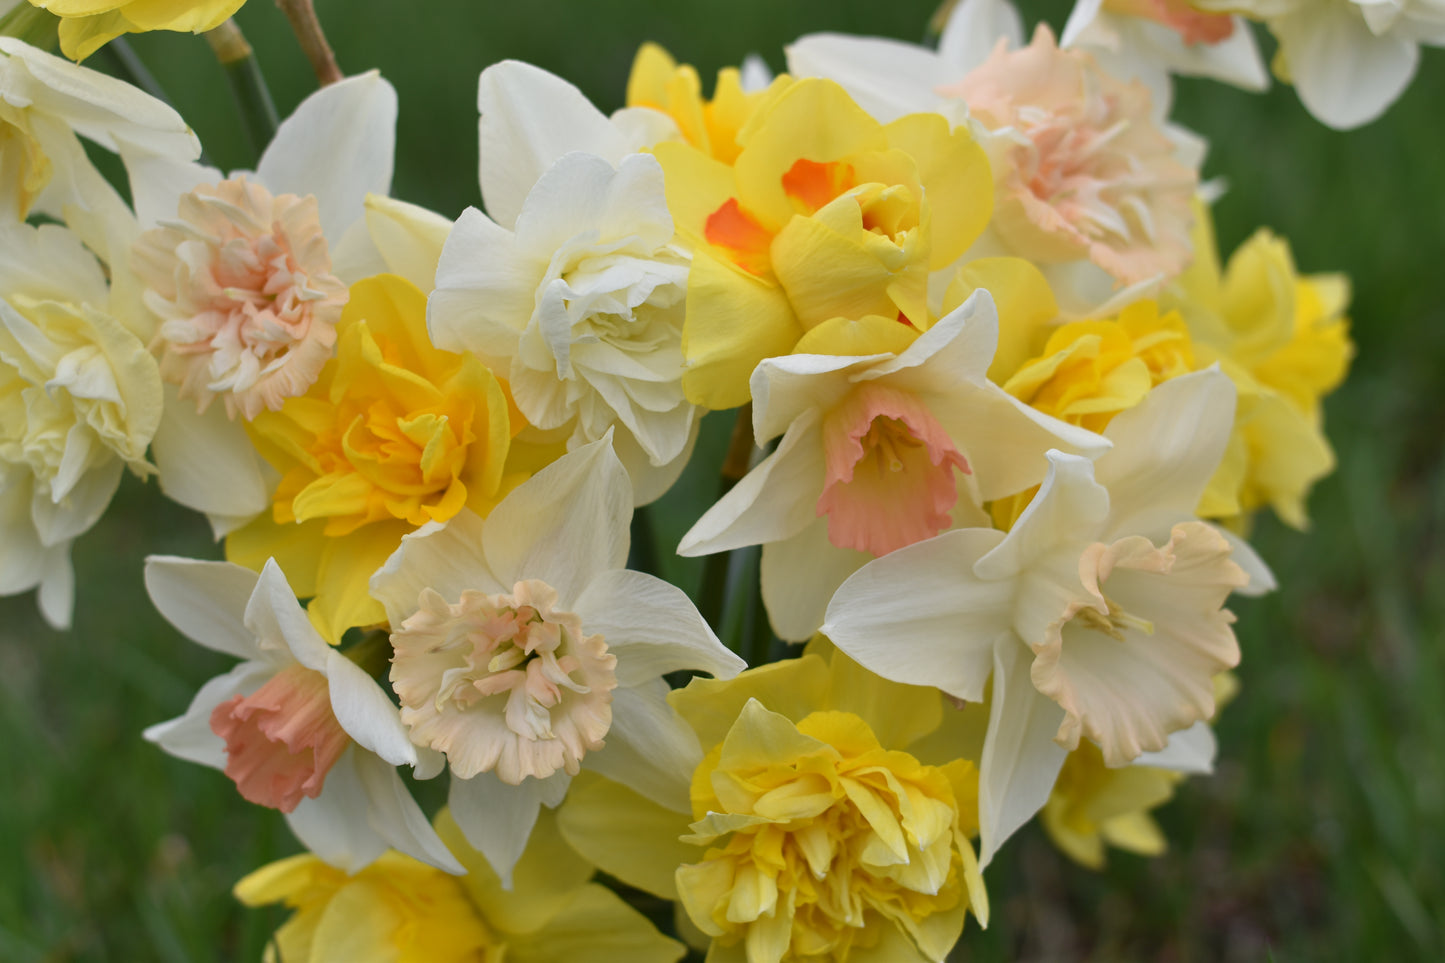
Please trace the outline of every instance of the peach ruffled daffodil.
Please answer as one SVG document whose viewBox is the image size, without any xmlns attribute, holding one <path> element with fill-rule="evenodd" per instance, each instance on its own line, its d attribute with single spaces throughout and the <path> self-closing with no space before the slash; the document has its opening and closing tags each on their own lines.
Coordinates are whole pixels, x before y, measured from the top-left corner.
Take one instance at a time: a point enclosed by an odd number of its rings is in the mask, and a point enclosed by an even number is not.
<svg viewBox="0 0 1445 963">
<path fill-rule="evenodd" d="M 985 377 L 998 336 L 997 317 L 990 296 L 981 292 L 920 335 L 890 318 L 869 317 L 857 322 L 838 320 L 817 326 L 799 342 L 798 353 L 762 361 L 752 378 L 754 432 L 761 442 L 782 435 L 778 447 L 698 521 L 679 546 L 682 556 L 705 554 L 762 543 L 762 593 L 775 631 L 783 638 L 802 642 L 813 634 L 835 589 L 865 562 L 959 524 L 982 524 L 979 504 L 1037 483 L 1045 471 L 1044 451 L 1059 447 L 1093 456 L 1108 445 L 1100 437 L 1047 416 L 1016 400 Z"/>
<path fill-rule="evenodd" d="M 1115 416 L 1104 433 L 1114 446 L 1094 461 L 1050 451 L 1049 472 L 1039 491 L 1007 534 L 989 528 L 957 529 L 871 562 L 843 584 L 829 606 L 823 632 L 860 663 L 895 681 L 936 686 L 958 700 L 981 701 L 991 676 L 989 728 L 981 759 L 982 858 L 986 863 L 1009 836 L 1044 805 L 1068 752 L 1090 739 L 1111 768 L 1169 753 L 1185 767 L 1207 767 L 1213 740 L 1204 724 L 1216 711 L 1212 678 L 1240 658 L 1225 600 L 1234 591 L 1254 593 L 1273 587 L 1267 568 L 1244 543 L 1194 518 L 1195 507 L 1228 441 L 1233 419 L 1233 385 L 1220 371 L 1210 370 L 1178 377 L 1155 388 L 1140 404 Z"/>
<path fill-rule="evenodd" d="M 157 367 L 142 342 L 114 316 L 112 292 L 101 264 L 74 233 L 61 225 L 0 224 L 0 432 L 0 596 L 37 588 L 40 612 L 54 628 L 69 628 L 75 592 L 70 546 L 100 518 L 118 487 L 125 467 L 143 476 L 151 472 L 145 453 L 161 417 L 161 384 Z"/>
<path fill-rule="evenodd" d="M 666 673 L 690 669 L 730 678 L 744 667 L 743 661 L 722 646 L 682 591 L 652 576 L 626 569 L 632 501 L 629 479 L 606 437 L 566 454 L 511 491 L 485 520 L 468 511 L 408 536 L 371 582 L 372 595 L 384 606 L 394 650 L 390 678 L 412 741 L 445 755 L 451 773 L 450 806 L 466 837 L 506 880 L 543 805 L 555 808 L 581 767 L 591 768 L 681 811 L 687 797 L 674 786 L 676 772 L 692 770 L 701 756 L 696 739 L 666 703 Z"/>
<path fill-rule="evenodd" d="M 305 395 L 335 351 L 338 326 L 350 284 L 365 276 L 343 247 L 361 251 L 366 232 L 365 201 L 370 194 L 385 195 L 391 182 L 397 98 L 392 86 L 374 72 L 330 84 L 306 99 L 280 126 L 254 172 L 223 172 L 123 147 L 140 231 L 126 260 L 126 280 L 139 289 L 144 330 L 167 383 L 167 405 L 154 452 L 163 491 L 173 499 L 208 516 L 219 538 L 266 509 L 273 478 L 246 435 L 245 425 L 264 411 L 278 411 L 288 399 Z"/>
<path fill-rule="evenodd" d="M 256 569 L 271 555 L 278 557 L 302 597 L 310 597 L 309 614 L 324 637 L 336 642 L 348 628 L 385 622 L 382 606 L 368 595 L 368 579 L 398 547 L 402 536 L 430 522 L 449 520 L 464 508 L 484 514 L 518 477 L 505 471 L 510 438 L 521 426 L 498 379 L 475 357 L 434 349 L 425 332 L 425 295 L 404 278 L 384 274 L 353 285 L 339 324 L 337 356 L 326 364 L 306 395 L 288 399 L 278 411 L 263 411 L 249 425 L 250 436 L 279 478 L 271 495 L 272 509 L 227 537 L 227 558 Z"/>
<path fill-rule="evenodd" d="M 1309 521 L 1304 503 L 1313 484 L 1334 469 L 1335 456 L 1323 430 L 1322 398 L 1342 382 L 1354 352 L 1345 315 L 1350 295 L 1348 279 L 1341 275 L 1299 275 L 1287 241 L 1261 229 L 1235 251 L 1222 272 L 1214 253 L 1214 240 L 1207 213 L 1201 218 L 1198 245 L 1203 255 L 1179 283 L 1176 302 L 1189 323 L 1202 365 L 1217 362 L 1235 383 L 1240 399 L 1235 431 L 1224 460 L 1207 490 L 1202 514 L 1228 518 L 1268 506 L 1288 524 L 1302 529 Z"/>
<path fill-rule="evenodd" d="M 260 574 L 229 563 L 154 556 L 146 562 L 146 585 L 154 605 L 169 622 L 197 644 L 244 661 L 202 686 L 184 716 L 148 728 L 144 736 L 179 758 L 224 770 L 247 800 L 282 811 L 299 839 L 326 862 L 346 872 L 358 872 L 393 847 L 453 874 L 464 870 L 433 831 L 395 769 L 403 764 L 416 767 L 419 775 L 436 774 L 438 760 L 413 746 L 386 691 L 358 664 L 322 640 L 311 625 L 275 560 L 269 560 Z"/>
<path fill-rule="evenodd" d="M 201 33 L 218 27 L 240 9 L 246 0 L 99 0 L 29 0 L 32 5 L 45 9 L 61 18 L 59 36 L 62 52 L 75 61 L 83 60 L 110 41 L 125 34 L 162 30 Z"/>
<path fill-rule="evenodd" d="M 654 150 L 667 176 L 667 199 L 680 232 L 695 249 L 688 285 L 683 347 L 687 362 L 682 384 L 690 400 L 709 408 L 735 407 L 748 400 L 748 379 L 759 360 L 791 353 L 805 333 L 826 321 L 875 315 L 899 321 L 916 332 L 932 323 L 928 295 L 929 273 L 953 263 L 984 229 L 993 205 L 987 158 L 966 131 L 935 115 L 910 115 L 884 125 L 870 117 L 836 83 L 811 79 L 790 84 L 766 99 L 737 137 L 743 148 L 730 166 L 684 143 L 660 143 Z"/>
<path fill-rule="evenodd" d="M 661 934 L 642 915 L 605 887 L 589 881 L 593 868 L 567 847 L 550 816 L 542 817 L 508 888 L 468 844 L 448 812 L 440 813 L 435 828 L 468 871 L 458 879 L 397 852 L 388 852 L 360 872 L 348 875 L 309 855 L 294 856 L 258 869 L 237 883 L 234 895 L 248 907 L 282 903 L 295 912 L 277 931 L 265 957 L 267 963 L 552 963 L 564 959 L 576 963 L 676 963 L 686 948 Z"/>
<path fill-rule="evenodd" d="M 595 778 L 579 784 L 560 814 L 567 840 L 603 870 L 636 887 L 678 902 L 709 945 L 708 960 L 741 963 L 842 959 L 867 963 L 938 963 L 954 948 L 970 912 L 986 925 L 989 907 L 970 838 L 977 829 L 977 770 L 969 760 L 935 750 L 963 736 L 962 717 L 935 692 L 885 681 L 825 646 L 813 645 L 804 656 L 749 670 L 732 681 L 695 680 L 670 699 L 692 726 L 707 754 L 690 774 L 691 813 L 671 812 L 612 782 Z"/>
</svg>

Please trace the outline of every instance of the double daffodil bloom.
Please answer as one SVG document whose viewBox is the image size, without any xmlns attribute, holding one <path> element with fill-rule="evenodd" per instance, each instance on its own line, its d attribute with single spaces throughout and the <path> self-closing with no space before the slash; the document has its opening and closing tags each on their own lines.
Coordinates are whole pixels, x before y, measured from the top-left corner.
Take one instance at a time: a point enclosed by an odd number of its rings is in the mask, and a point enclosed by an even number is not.
<svg viewBox="0 0 1445 963">
<path fill-rule="evenodd" d="M 984 229 L 993 207 L 988 161 L 968 133 L 936 115 L 911 115 L 884 126 L 867 115 L 836 83 L 811 78 L 775 89 L 737 136 L 742 149 L 730 166 L 682 142 L 661 143 L 654 150 L 667 176 L 667 199 L 679 232 L 694 246 L 682 343 L 687 363 L 682 382 L 689 399 L 711 409 L 734 407 L 748 401 L 748 379 L 759 360 L 791 353 L 806 331 L 834 318 L 857 319 L 871 315 L 895 319 L 920 332 L 931 324 L 928 290 L 930 273 L 954 262 Z"/>
<path fill-rule="evenodd" d="M 354 284 L 338 327 L 337 356 L 327 363 L 306 395 L 288 399 L 278 411 L 263 411 L 247 428 L 261 453 L 279 475 L 270 511 L 227 536 L 227 558 L 258 570 L 267 557 L 276 556 L 301 597 L 312 597 L 308 611 L 322 636 L 335 643 L 348 628 L 385 622 L 383 607 L 368 595 L 368 580 L 400 544 L 402 536 L 432 521 L 446 521 L 465 508 L 485 514 L 519 477 L 503 478 L 511 437 L 521 426 L 498 379 L 477 358 L 434 349 L 425 332 L 425 295 L 401 277 L 383 275 Z"/>
<path fill-rule="evenodd" d="M 956 748 L 964 742 L 978 743 L 977 719 L 946 704 L 937 693 L 884 681 L 819 640 L 801 657 L 750 670 L 730 681 L 695 680 L 669 697 L 708 752 L 690 775 L 691 814 L 669 811 L 615 783 L 596 779 L 580 782 L 560 814 L 567 840 L 602 869 L 629 884 L 677 901 L 710 944 L 707 959 L 713 963 L 774 963 L 826 959 L 882 963 L 939 963 L 954 948 L 970 911 L 986 925 L 989 907 L 970 838 L 977 830 L 977 770 Z"/>
<path fill-rule="evenodd" d="M 45 9 L 61 18 L 59 35 L 62 51 L 73 60 L 83 60 L 110 41 L 125 34 L 162 30 L 201 33 L 218 27 L 244 5 L 245 0 L 109 0 L 28 0 L 32 5 Z"/>
</svg>

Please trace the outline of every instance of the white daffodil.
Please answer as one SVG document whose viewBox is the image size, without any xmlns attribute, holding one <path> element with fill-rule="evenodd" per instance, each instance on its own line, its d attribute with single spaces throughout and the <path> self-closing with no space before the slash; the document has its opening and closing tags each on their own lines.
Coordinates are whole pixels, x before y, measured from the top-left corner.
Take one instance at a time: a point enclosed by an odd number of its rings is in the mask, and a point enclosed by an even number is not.
<svg viewBox="0 0 1445 963">
<path fill-rule="evenodd" d="M 1234 389 L 1227 376 L 1214 369 L 1177 378 L 1156 388 L 1140 405 L 1115 417 L 1104 434 L 1114 446 L 1094 462 L 1051 451 L 1049 474 L 1032 502 L 1009 533 L 981 528 L 952 531 L 870 563 L 842 585 L 829 607 L 822 632 L 863 665 L 894 681 L 934 686 L 960 700 L 981 701 L 991 675 L 990 718 L 980 765 L 981 856 L 984 861 L 1045 803 L 1068 751 L 1087 738 L 1100 746 L 1107 764 L 1205 765 L 1212 743 L 1204 723 L 1214 714 L 1213 676 L 1238 662 L 1239 651 L 1224 602 L 1231 591 L 1258 592 L 1273 587 L 1268 570 L 1246 545 L 1193 517 L 1194 509 L 1225 448 L 1232 426 Z"/>
<path fill-rule="evenodd" d="M 682 329 L 690 256 L 677 244 L 664 193 L 662 168 L 652 156 L 633 152 L 673 130 L 664 114 L 640 108 L 621 115 L 652 118 L 646 126 L 603 116 L 573 88 L 546 72 L 519 63 L 503 63 L 485 71 L 480 80 L 482 187 L 490 217 L 473 207 L 464 212 L 446 241 L 428 310 L 429 331 L 439 348 L 471 351 L 506 376 L 519 409 L 537 430 L 564 434 L 570 449 L 593 442 L 614 428 L 617 452 L 631 476 L 639 505 L 654 500 L 672 485 L 692 448 L 699 412 L 683 395 Z"/>
<path fill-rule="evenodd" d="M 988 292 L 978 292 L 907 346 L 884 347 L 905 330 L 892 319 L 826 322 L 808 334 L 795 354 L 762 361 L 751 378 L 755 437 L 761 442 L 783 435 L 778 447 L 705 515 L 683 539 L 678 552 L 686 557 L 762 543 L 762 594 L 775 630 L 784 640 L 805 641 L 821 624 L 827 602 L 839 585 L 868 561 L 957 525 L 987 524 L 980 503 L 1029 488 L 1044 477 L 1046 450 L 1060 447 L 1092 457 L 1108 446 L 1101 437 L 1042 414 L 1013 398 L 985 377 L 998 341 L 998 316 Z M 808 348 L 839 349 L 845 344 L 856 352 L 843 355 L 806 353 Z M 865 344 L 877 353 L 857 352 Z"/>
<path fill-rule="evenodd" d="M 220 537 L 267 508 L 274 480 L 245 434 L 244 422 L 306 391 L 334 351 L 336 323 L 348 298 L 348 287 L 378 260 L 369 239 L 365 205 L 368 194 L 386 195 L 392 176 L 397 97 L 391 85 L 373 71 L 323 88 L 306 99 L 281 125 L 255 170 L 226 176 L 217 170 L 122 147 L 140 227 L 127 274 L 141 290 L 143 324 L 167 385 L 166 411 L 153 450 L 163 491 L 175 501 L 207 514 Z M 353 265 L 336 256 L 345 239 Z"/>
<path fill-rule="evenodd" d="M 435 833 L 395 769 L 410 764 L 424 777 L 439 772 L 441 758 L 414 746 L 385 690 L 359 666 L 318 636 L 275 560 L 269 560 L 260 575 L 234 564 L 169 557 L 148 558 L 144 577 L 152 601 L 167 620 L 196 644 L 244 660 L 229 672 L 205 683 L 183 716 L 148 728 L 143 735 L 175 756 L 225 771 L 247 800 L 282 811 L 296 836 L 321 858 L 351 873 L 364 868 L 390 847 L 457 875 L 464 871 Z"/>
<path fill-rule="evenodd" d="M 691 811 L 677 772 L 690 772 L 702 759 L 693 731 L 668 707 L 666 673 L 692 669 L 731 679 L 745 664 L 721 645 L 682 591 L 652 576 L 626 569 L 632 500 L 628 477 L 606 437 L 565 455 L 508 494 L 484 520 L 468 511 L 404 537 L 401 548 L 371 580 L 372 595 L 385 605 L 394 652 L 390 677 L 413 742 L 445 753 L 451 773 L 450 809 L 468 839 L 505 880 L 525 844 L 541 805 L 559 805 L 574 774 L 584 765 L 680 813 Z"/>
<path fill-rule="evenodd" d="M 74 592 L 70 545 L 99 519 L 117 488 L 124 466 L 142 475 L 150 470 L 144 456 L 161 416 L 161 383 L 156 364 L 141 341 L 113 315 L 111 293 L 101 264 L 74 233 L 59 225 L 0 224 L 0 596 L 38 588 L 40 610 L 50 624 L 61 629 L 70 625 Z"/>
<path fill-rule="evenodd" d="M 1250 90 L 1266 90 L 1269 78 L 1248 23 L 1237 14 L 1202 12 L 1183 0 L 1078 0 L 1063 29 L 1060 45 L 1088 50 L 1113 74 L 1124 79 L 1138 79 L 1148 86 L 1156 100 L 1166 105 L 1172 100 L 1171 74 L 1209 77 Z"/>
<path fill-rule="evenodd" d="M 1352 129 L 1376 119 L 1406 90 L 1419 64 L 1419 45 L 1445 46 L 1445 3 L 1440 0 L 1193 0 L 1199 8 L 1235 12 L 1264 21 L 1279 43 L 1281 75 L 1294 85 L 1304 105 L 1315 118 L 1335 129 Z"/>
<path fill-rule="evenodd" d="M 77 134 L 112 152 L 122 148 L 185 161 L 200 155 L 199 141 L 177 113 L 167 105 L 120 80 L 56 57 L 12 37 L 0 37 L 0 219 L 23 221 L 32 210 L 69 222 L 107 263 L 123 253 L 134 233 L 125 203 L 88 159 Z"/>
</svg>

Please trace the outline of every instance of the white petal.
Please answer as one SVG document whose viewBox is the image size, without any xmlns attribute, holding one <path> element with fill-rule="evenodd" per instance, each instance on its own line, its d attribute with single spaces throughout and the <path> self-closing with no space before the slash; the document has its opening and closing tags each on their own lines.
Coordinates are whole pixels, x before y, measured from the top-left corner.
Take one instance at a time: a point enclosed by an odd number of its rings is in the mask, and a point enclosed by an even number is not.
<svg viewBox="0 0 1445 963">
<path fill-rule="evenodd" d="M 814 519 L 796 535 L 763 545 L 760 573 L 761 592 L 771 626 L 780 639 L 793 642 L 806 642 L 823 624 L 829 601 L 844 581 L 873 558 L 868 552 L 834 546 L 828 538 L 829 518 Z"/>
<path fill-rule="evenodd" d="M 424 292 L 430 292 L 435 284 L 435 277 L 441 252 L 452 227 L 452 222 L 445 217 L 420 206 L 373 193 L 365 198 L 365 225 L 389 272 L 405 277 Z"/>
<path fill-rule="evenodd" d="M 316 631 L 276 560 L 268 557 L 244 611 L 245 626 L 252 633 L 265 656 L 274 659 L 294 660 L 307 668 L 324 674 L 328 658 L 334 651 Z"/>
<path fill-rule="evenodd" d="M 387 849 L 388 841 L 373 825 L 371 807 L 358 768 L 357 760 L 362 751 L 355 746 L 348 748 L 327 773 L 321 794 L 314 798 L 303 798 L 294 811 L 286 815 L 287 823 L 300 841 L 322 860 L 349 873 L 356 873 L 380 857 Z"/>
<path fill-rule="evenodd" d="M 561 607 L 569 608 L 592 580 L 604 572 L 625 567 L 629 548 L 633 498 L 629 478 L 612 450 L 610 431 L 608 437 L 570 452 L 537 473 L 505 497 L 488 517 L 482 539 L 487 564 L 505 586 L 524 579 L 541 579 L 557 590 Z"/>
<path fill-rule="evenodd" d="M 384 760 L 390 767 L 418 764 L 417 754 L 397 709 L 380 685 L 362 669 L 340 652 L 333 650 L 327 653 L 325 668 L 333 713 L 342 727 L 360 746 Z"/>
<path fill-rule="evenodd" d="M 1232 546 L 1231 560 L 1240 566 L 1249 578 L 1249 582 L 1244 586 L 1235 590 L 1240 595 L 1255 597 L 1267 594 L 1278 588 L 1278 584 L 1267 564 L 1252 547 L 1240 536 L 1220 526 L 1213 526 Z"/>
<path fill-rule="evenodd" d="M 750 379 L 750 392 L 753 399 L 753 421 L 755 438 L 760 443 L 782 434 L 807 410 L 827 412 L 852 389 L 853 376 L 868 370 L 875 365 L 892 359 L 892 355 L 842 356 L 796 354 L 766 359 L 758 364 Z"/>
<path fill-rule="evenodd" d="M 1139 533 L 1162 542 L 1174 522 L 1191 517 L 1224 452 L 1233 428 L 1235 389 L 1227 375 L 1215 368 L 1171 379 L 1152 389 L 1140 404 L 1115 416 L 1104 433 L 1115 446 L 1095 461 L 1094 478 L 1109 490 L 1110 511 L 1105 538 Z"/>
<path fill-rule="evenodd" d="M 1206 774 L 1212 772 L 1217 745 L 1212 729 L 1207 722 L 1199 721 L 1189 728 L 1172 733 L 1166 747 L 1158 752 L 1141 754 L 1130 764 L 1155 767 L 1189 773 Z"/>
<path fill-rule="evenodd" d="M 909 113 L 932 111 L 939 99 L 934 90 L 945 78 L 946 64 L 939 54 L 918 45 L 890 39 L 829 33 L 818 33 L 804 36 L 786 48 L 788 71 L 796 77 L 825 77 L 841 84 L 859 105 L 881 123 L 887 123 Z"/>
<path fill-rule="evenodd" d="M 1377 118 L 1400 96 L 1414 75 L 1420 57 L 1415 41 L 1396 32 L 1376 37 L 1351 4 L 1313 4 L 1294 13 L 1268 21 L 1271 29 L 1279 40 L 1297 92 L 1310 113 L 1325 124 L 1339 130 L 1353 129 Z"/>
<path fill-rule="evenodd" d="M 274 194 L 316 195 L 320 221 L 327 239 L 338 243 L 348 227 L 364 215 L 364 202 L 368 193 L 389 194 L 393 170 L 397 100 L 394 88 L 375 70 L 321 88 L 305 99 L 281 125 L 257 166 L 258 179 Z"/>
<path fill-rule="evenodd" d="M 569 151 L 585 151 L 614 161 L 633 148 L 624 135 L 572 84 L 538 67 L 516 61 L 504 61 L 489 67 L 480 74 L 478 94 L 480 155 L 479 171 L 481 192 L 489 215 L 504 228 L 512 228 L 525 199 L 544 172 Z"/>
<path fill-rule="evenodd" d="M 491 573 L 482 554 L 483 520 L 468 509 L 464 509 L 444 525 L 431 523 L 403 537 L 399 548 L 370 579 L 370 594 L 384 606 L 390 624 L 396 627 L 417 610 L 421 591 L 427 588 L 434 589 L 450 602 L 456 602 L 464 591 L 475 590 L 493 594 L 511 591 L 512 583 L 503 584 Z"/>
<path fill-rule="evenodd" d="M 512 871 L 527 843 L 541 806 L 555 807 L 565 795 L 572 778 L 562 771 L 544 780 L 526 778 L 517 786 L 506 784 L 492 772 L 484 772 L 470 779 L 459 779 L 453 775 L 449 795 L 449 804 L 452 815 L 470 845 L 483 855 L 502 881 L 503 888 L 510 889 Z"/>
<path fill-rule="evenodd" d="M 1047 454 L 1049 470 L 1038 492 L 1003 541 L 977 564 L 975 571 L 981 578 L 1006 579 L 1059 552 L 1072 553 L 1075 559 L 1086 545 L 1098 539 L 1100 529 L 1109 511 L 1111 496 L 1094 478 L 1093 463 L 1076 456 L 1050 450 Z"/>
<path fill-rule="evenodd" d="M 169 556 L 151 556 L 146 559 L 144 578 L 147 590 L 156 609 L 182 634 L 204 647 L 245 660 L 257 658 L 260 654 L 255 635 L 244 625 L 243 616 L 259 577 L 256 572 L 228 562 L 196 560 Z"/>
<path fill-rule="evenodd" d="M 265 465 L 241 423 L 228 418 L 223 404 L 211 404 L 205 413 L 198 413 L 193 402 L 177 398 L 175 386 L 166 383 L 164 409 L 150 449 L 158 470 L 161 489 L 168 497 L 185 506 L 205 514 L 233 518 L 250 518 L 269 508 L 272 485 L 268 483 Z"/>
<path fill-rule="evenodd" d="M 546 262 L 538 263 L 523 252 L 512 232 L 499 226 L 478 209 L 469 207 L 457 220 L 445 242 L 436 271 L 436 288 L 428 301 L 428 331 L 436 346 L 450 351 L 471 350 L 485 360 L 491 358 L 502 364 L 516 352 L 518 337 L 533 314 L 538 285 L 546 269 Z"/>
<path fill-rule="evenodd" d="M 354 750 L 352 754 L 360 783 L 366 796 L 369 823 L 390 847 L 449 873 L 462 876 L 466 871 L 439 837 L 393 766 L 370 754 Z"/>
<path fill-rule="evenodd" d="M 1006 0 L 961 0 L 952 12 L 939 42 L 939 52 L 948 68 L 949 80 L 957 80 L 984 62 L 1001 39 L 1008 49 L 1018 49 L 1024 42 L 1022 20 L 1016 8 Z"/>
<path fill-rule="evenodd" d="M 702 409 L 687 406 L 691 414 L 688 433 L 681 451 L 666 464 L 654 465 L 631 432 L 623 430 L 615 431 L 613 438 L 614 450 L 632 481 L 634 508 L 650 504 L 668 492 L 686 467 L 697 441 Z"/>
<path fill-rule="evenodd" d="M 525 200 L 513 226 L 518 240 L 530 255 L 545 260 L 578 234 L 594 231 L 601 240 L 637 236 L 651 249 L 665 244 L 673 237 L 673 223 L 665 201 L 663 171 L 652 155 L 632 154 L 622 157 L 616 167 L 605 158 L 589 153 L 571 152 L 562 156 L 541 175 Z"/>
<path fill-rule="evenodd" d="M 575 611 L 581 618 L 586 634 L 600 634 L 618 660 L 616 671 L 620 686 L 635 686 L 674 671 L 691 670 L 706 672 L 720 679 L 730 679 L 747 666 L 743 660 L 722 645 L 684 592 L 663 580 L 641 572 L 618 570 L 601 574 L 589 584 L 575 604 Z"/>
<path fill-rule="evenodd" d="M 613 720 L 603 749 L 587 755 L 582 762 L 585 767 L 628 787 L 662 806 L 684 813 L 690 812 L 689 789 L 692 772 L 702 760 L 702 751 L 694 732 L 666 701 L 668 686 L 662 679 L 653 679 L 650 683 L 634 688 L 620 687 L 613 692 Z"/>
<path fill-rule="evenodd" d="M 127 172 L 135 214 L 142 229 L 154 228 L 160 221 L 177 219 L 180 197 L 201 185 L 218 183 L 226 178 L 220 170 L 178 157 L 156 154 L 122 140 L 119 152 Z"/>
<path fill-rule="evenodd" d="M 980 579 L 973 574 L 975 563 L 1002 540 L 1002 533 L 987 529 L 956 530 L 901 548 L 865 565 L 839 588 L 828 608 L 822 633 L 863 666 L 891 681 L 936 687 L 966 701 L 980 701 L 992 664 L 995 645 L 1002 635 L 1012 642 L 1010 630 L 1012 585 Z"/>
<path fill-rule="evenodd" d="M 211 729 L 210 718 L 216 707 L 237 695 L 249 695 L 271 678 L 274 668 L 261 662 L 248 661 L 235 666 L 229 673 L 209 679 L 200 689 L 182 716 L 148 727 L 142 736 L 176 757 L 223 771 L 227 763 L 224 740 Z"/>
<path fill-rule="evenodd" d="M 676 552 L 685 557 L 709 554 L 749 545 L 790 539 L 817 519 L 816 502 L 823 489 L 825 464 L 817 410 L 808 410 L 788 429 L 777 449 L 749 472 L 685 534 Z"/>
<path fill-rule="evenodd" d="M 1026 648 L 1016 639 L 1005 639 L 996 649 L 988 731 L 980 764 L 979 804 L 981 833 L 979 863 L 986 867 L 1003 843 L 1045 805 L 1068 753 L 1053 741 L 1053 736 L 1064 716 L 1062 708 L 1036 691 L 1030 680 Z"/>
</svg>

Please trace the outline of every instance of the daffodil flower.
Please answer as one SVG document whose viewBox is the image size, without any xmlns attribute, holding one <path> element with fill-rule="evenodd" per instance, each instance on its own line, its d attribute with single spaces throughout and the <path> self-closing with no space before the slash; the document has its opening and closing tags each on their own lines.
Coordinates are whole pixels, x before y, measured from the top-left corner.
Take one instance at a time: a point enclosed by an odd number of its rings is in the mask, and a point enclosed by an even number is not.
<svg viewBox="0 0 1445 963">
<path fill-rule="evenodd" d="M 978 527 L 949 532 L 871 562 L 845 582 L 829 606 L 823 631 L 844 651 L 889 679 L 935 686 L 958 699 L 980 702 L 991 675 L 989 727 L 980 762 L 981 858 L 987 862 L 1005 839 L 1045 804 L 1067 752 L 1086 738 L 1101 748 L 1106 764 L 1116 768 L 1163 751 L 1192 768 L 1207 767 L 1213 743 L 1204 724 L 1215 712 L 1213 677 L 1240 657 L 1224 601 L 1232 591 L 1257 592 L 1273 587 L 1267 568 L 1244 543 L 1194 518 L 1194 510 L 1230 435 L 1234 389 L 1222 372 L 1209 370 L 1175 378 L 1155 388 L 1141 404 L 1116 416 L 1104 433 L 1115 445 L 1095 462 L 1055 451 L 1049 453 L 1049 472 L 1039 492 L 1008 534 Z"/>
<path fill-rule="evenodd" d="M 731 678 L 745 663 L 722 646 L 682 591 L 648 574 L 626 570 L 632 500 L 629 479 L 606 436 L 559 458 L 508 494 L 484 520 L 468 511 L 408 536 L 371 582 L 373 596 L 385 607 L 394 653 L 390 678 L 412 741 L 445 754 L 451 771 L 450 808 L 467 838 L 507 880 L 542 806 L 556 807 L 581 766 L 603 773 L 676 810 L 686 810 L 686 795 L 677 791 L 676 773 L 690 770 L 702 756 L 694 736 L 667 705 L 666 673 L 688 669 Z"/>
<path fill-rule="evenodd" d="M 434 832 L 395 770 L 398 765 L 413 765 L 421 777 L 437 773 L 441 759 L 414 746 L 384 690 L 362 668 L 322 640 L 311 625 L 280 568 L 271 560 L 259 574 L 232 564 L 159 556 L 146 560 L 146 586 L 154 604 L 172 625 L 197 644 L 244 661 L 204 685 L 182 717 L 147 728 L 144 736 L 177 757 L 226 771 L 247 799 L 283 811 L 298 839 L 329 863 L 351 873 L 362 869 L 391 847 L 454 874 L 464 871 Z"/>
<path fill-rule="evenodd" d="M 869 560 L 959 524 L 984 524 L 980 504 L 1038 483 L 1045 471 L 1044 451 L 1061 446 L 1092 457 L 1108 446 L 1100 436 L 1049 417 L 1014 399 L 985 376 L 999 336 L 992 298 L 981 292 L 918 336 L 894 320 L 877 317 L 823 324 L 804 337 L 797 354 L 765 360 L 755 369 L 751 386 L 755 437 L 764 442 L 782 434 L 778 447 L 697 522 L 678 548 L 684 557 L 762 543 L 762 594 L 775 630 L 785 639 L 804 641 L 819 627 L 828 600 L 840 584 Z"/>
<path fill-rule="evenodd" d="M 123 275 L 143 303 L 138 323 L 160 361 L 168 399 L 153 450 L 163 491 L 171 498 L 208 516 L 219 538 L 268 508 L 273 478 L 246 435 L 245 423 L 307 391 L 335 350 L 337 326 L 352 283 L 376 269 L 377 255 L 367 236 L 366 198 L 388 193 L 392 174 L 397 95 L 375 71 L 327 86 L 309 97 L 281 125 L 254 172 L 235 172 L 229 177 L 217 170 L 122 145 L 140 233 Z"/>
</svg>

